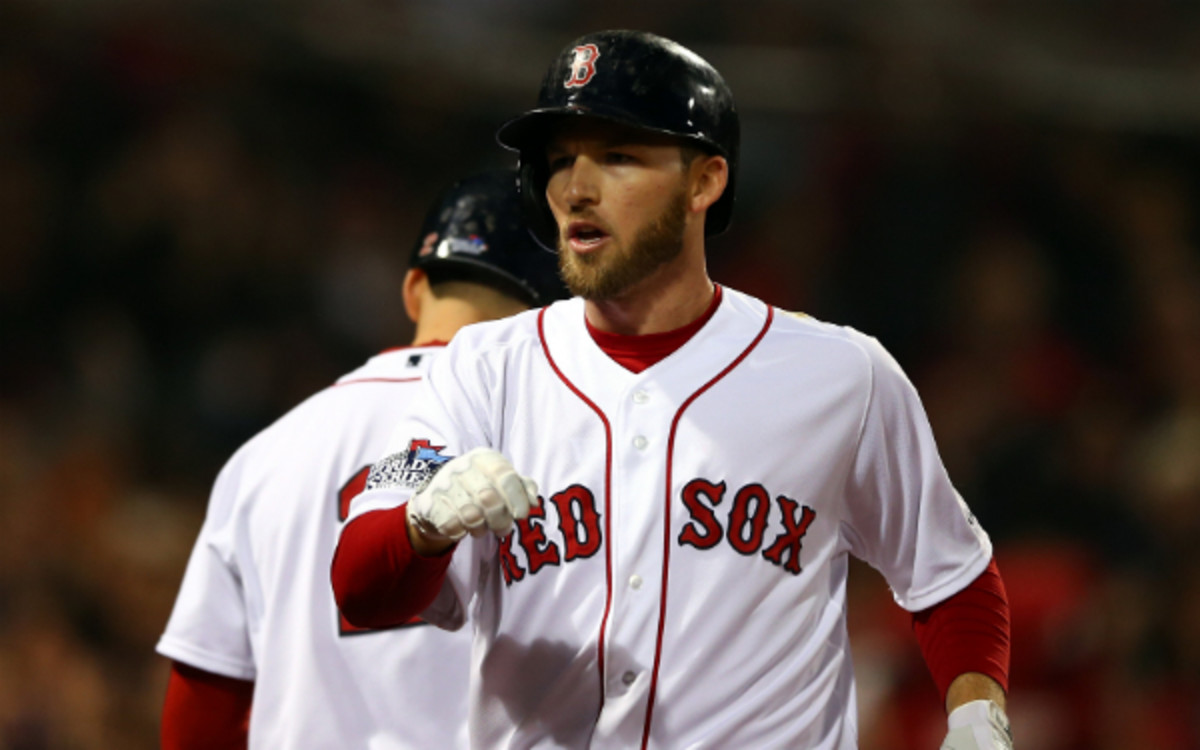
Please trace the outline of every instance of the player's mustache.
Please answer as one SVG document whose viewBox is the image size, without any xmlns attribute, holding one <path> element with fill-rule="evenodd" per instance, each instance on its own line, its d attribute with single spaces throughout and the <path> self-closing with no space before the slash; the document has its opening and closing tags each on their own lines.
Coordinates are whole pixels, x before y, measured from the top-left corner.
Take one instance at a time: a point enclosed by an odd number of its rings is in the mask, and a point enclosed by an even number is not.
<svg viewBox="0 0 1200 750">
<path fill-rule="evenodd" d="M 586 208 L 572 209 L 570 210 L 566 221 L 560 231 L 564 239 L 567 235 L 568 229 L 571 223 L 576 222 L 585 222 L 593 225 L 598 229 L 608 235 L 612 235 L 613 233 L 607 222 L 598 217 L 591 208 Z"/>
</svg>

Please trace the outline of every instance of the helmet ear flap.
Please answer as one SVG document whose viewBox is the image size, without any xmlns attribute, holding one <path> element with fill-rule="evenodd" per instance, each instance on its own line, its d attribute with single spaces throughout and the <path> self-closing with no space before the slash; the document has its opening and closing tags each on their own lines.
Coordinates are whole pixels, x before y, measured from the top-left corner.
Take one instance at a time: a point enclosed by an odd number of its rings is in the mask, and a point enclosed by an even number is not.
<svg viewBox="0 0 1200 750">
<path fill-rule="evenodd" d="M 545 196 L 548 179 L 548 170 L 544 159 L 530 158 L 526 153 L 522 153 L 518 170 L 518 183 L 521 196 L 522 211 L 528 230 L 535 240 L 548 251 L 557 252 L 558 244 L 559 230 Z"/>
</svg>

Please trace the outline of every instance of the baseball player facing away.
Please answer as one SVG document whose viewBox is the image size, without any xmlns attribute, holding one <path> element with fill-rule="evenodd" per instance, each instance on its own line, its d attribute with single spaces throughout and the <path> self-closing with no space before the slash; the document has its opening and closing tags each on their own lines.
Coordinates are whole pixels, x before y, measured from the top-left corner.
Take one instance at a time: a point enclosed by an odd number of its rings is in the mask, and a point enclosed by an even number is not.
<svg viewBox="0 0 1200 750">
<path fill-rule="evenodd" d="M 188 748 L 352 748 L 359 750 L 452 748 L 465 746 L 470 636 L 400 619 L 387 631 L 358 629 L 339 618 L 329 583 L 329 568 L 341 520 L 365 481 L 372 461 L 382 454 L 400 412 L 412 403 L 433 359 L 462 325 L 508 315 L 566 296 L 553 255 L 535 243 L 522 223 L 514 170 L 476 174 L 449 187 L 430 208 L 403 285 L 404 308 L 415 323 L 414 345 L 383 352 L 295 408 L 242 447 L 220 472 L 172 614 L 156 650 L 174 661 L 162 718 L 162 748 Z M 413 463 L 439 460 L 435 449 L 412 444 Z"/>
<path fill-rule="evenodd" d="M 438 360 L 350 511 L 330 573 L 344 615 L 367 626 L 403 621 L 417 611 L 451 629 L 469 617 L 475 629 L 469 732 L 473 748 L 680 748 L 844 750 L 857 747 L 855 688 L 845 618 L 848 556 L 866 560 L 886 578 L 898 604 L 913 614 L 916 636 L 950 713 L 946 750 L 1011 749 L 1004 708 L 1009 656 L 1008 605 L 989 539 L 947 478 L 917 394 L 893 358 L 875 340 L 853 330 L 790 313 L 709 280 L 704 259 L 705 236 L 726 229 L 733 204 L 740 127 L 730 90 L 709 63 L 674 42 L 639 31 L 606 31 L 585 36 L 568 45 L 548 69 L 536 107 L 501 127 L 497 139 L 520 154 L 520 184 L 531 229 L 547 246 L 557 246 L 561 271 L 576 298 L 463 331 Z M 429 446 L 441 463 L 414 462 L 412 445 Z"/>
</svg>

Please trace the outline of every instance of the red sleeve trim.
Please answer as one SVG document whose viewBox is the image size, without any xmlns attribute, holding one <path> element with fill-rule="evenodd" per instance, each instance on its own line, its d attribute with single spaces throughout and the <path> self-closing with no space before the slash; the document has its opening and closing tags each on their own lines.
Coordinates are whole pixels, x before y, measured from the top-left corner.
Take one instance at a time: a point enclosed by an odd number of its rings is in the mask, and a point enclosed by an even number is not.
<svg viewBox="0 0 1200 750">
<path fill-rule="evenodd" d="M 250 712 L 254 687 L 254 682 L 221 676 L 178 662 L 172 662 L 162 717 L 160 736 L 162 750 L 243 750 L 247 749 Z"/>
<path fill-rule="evenodd" d="M 341 612 L 350 623 L 358 627 L 385 628 L 409 622 L 432 603 L 441 588 L 452 556 L 450 552 L 434 557 L 422 557 L 412 548 L 407 531 L 407 505 L 390 510 L 368 512 L 350 522 L 342 531 L 331 565 L 331 580 L 335 598 Z"/>
<path fill-rule="evenodd" d="M 985 571 L 966 588 L 943 602 L 913 615 L 912 624 L 925 661 L 944 701 L 950 685 L 956 677 L 967 672 L 979 672 L 995 679 L 1007 693 L 1008 687 L 1011 639 L 1009 607 L 1006 590 L 994 558 Z"/>
</svg>

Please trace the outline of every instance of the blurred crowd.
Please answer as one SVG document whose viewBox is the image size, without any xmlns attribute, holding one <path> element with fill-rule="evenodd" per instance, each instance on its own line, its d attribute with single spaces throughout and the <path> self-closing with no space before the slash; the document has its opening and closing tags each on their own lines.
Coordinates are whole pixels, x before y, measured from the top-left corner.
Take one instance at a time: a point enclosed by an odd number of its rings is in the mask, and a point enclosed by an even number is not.
<svg viewBox="0 0 1200 750">
<path fill-rule="evenodd" d="M 464 171 L 508 161 L 491 139 L 497 101 L 446 117 L 447 92 L 421 79 L 430 71 L 370 68 L 330 60 L 280 35 L 133 12 L 73 23 L 33 5 L 0 7 L 0 717 L 0 750 L 153 748 L 167 667 L 153 652 L 205 509 L 208 488 L 223 460 L 254 432 L 373 353 L 410 337 L 398 292 L 420 216 L 435 189 Z M 938 117 L 847 108 L 801 119 L 745 111 L 743 133 L 748 142 L 733 230 L 713 242 L 709 269 L 718 282 L 879 337 L 911 375 L 923 397 L 951 477 L 994 539 L 1013 614 L 1012 714 L 1019 750 L 1200 749 L 1200 246 L 1200 140 L 1009 117 Z M 943 714 L 903 614 L 870 568 L 854 569 L 851 612 L 864 750 L 932 749 L 944 731 Z"/>
</svg>

